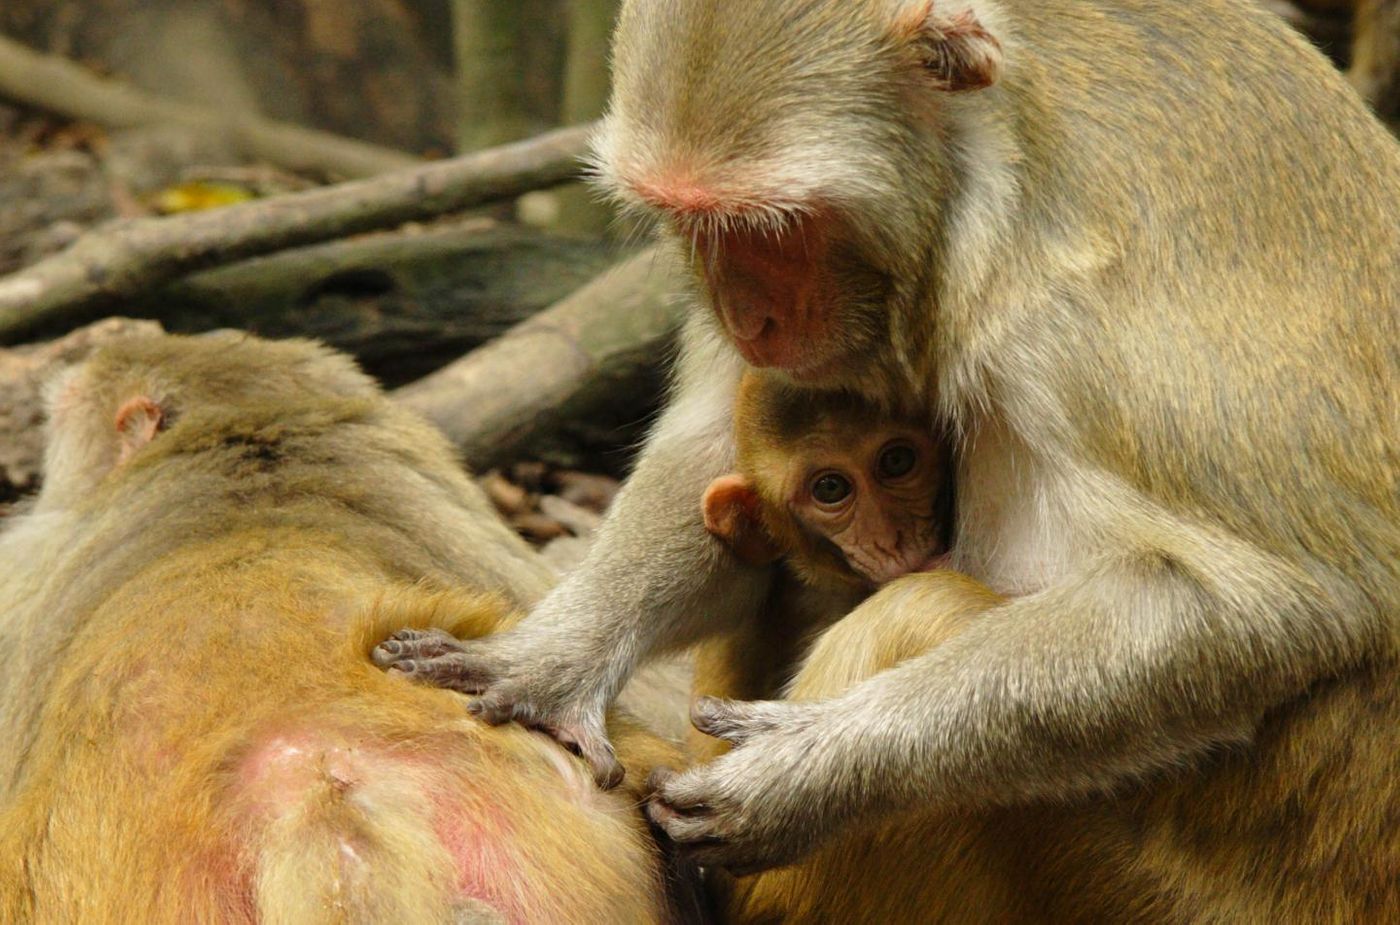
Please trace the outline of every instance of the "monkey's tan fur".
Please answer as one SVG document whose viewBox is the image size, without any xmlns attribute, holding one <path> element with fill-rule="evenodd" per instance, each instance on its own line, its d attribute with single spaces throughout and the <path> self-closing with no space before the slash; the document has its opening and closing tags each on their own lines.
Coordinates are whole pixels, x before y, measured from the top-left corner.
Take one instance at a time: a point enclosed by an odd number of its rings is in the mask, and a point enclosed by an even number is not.
<svg viewBox="0 0 1400 925">
<path fill-rule="evenodd" d="M 659 863 L 635 806 L 639 791 L 599 794 L 582 764 L 534 732 L 489 728 L 467 716 L 459 696 L 410 684 L 372 666 L 367 654 L 391 627 L 440 627 L 470 637 L 495 631 L 548 586 L 549 576 L 534 555 L 496 517 L 439 435 L 391 404 L 347 359 L 310 343 L 220 337 L 143 339 L 107 347 L 61 384 L 54 398 L 49 478 L 36 504 L 0 534 L 0 876 L 0 920 L 9 923 L 373 923 L 659 921 L 663 915 Z M 619 744 L 639 783 L 648 768 L 672 754 L 656 740 L 623 724 Z M 131 447 L 123 408 L 156 408 L 163 432 L 151 427 Z"/>
</svg>

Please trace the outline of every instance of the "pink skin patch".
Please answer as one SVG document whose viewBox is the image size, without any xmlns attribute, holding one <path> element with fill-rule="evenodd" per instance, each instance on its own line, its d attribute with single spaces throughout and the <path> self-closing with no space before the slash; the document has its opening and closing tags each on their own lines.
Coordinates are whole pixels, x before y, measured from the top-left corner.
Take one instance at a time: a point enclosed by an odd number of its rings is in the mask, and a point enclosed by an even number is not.
<svg viewBox="0 0 1400 925">
<path fill-rule="evenodd" d="M 435 800 L 433 807 L 434 831 L 456 863 L 456 886 L 462 897 L 481 901 L 498 911 L 510 922 L 526 925 L 529 921 L 523 898 L 510 893 L 505 887 L 518 886 L 519 861 L 503 848 L 513 843 L 514 829 L 506 815 L 493 805 L 479 804 L 468 806 L 464 802 L 443 796 Z"/>
<path fill-rule="evenodd" d="M 628 183 L 638 197 L 673 218 L 684 232 L 692 233 L 716 312 L 740 353 L 750 365 L 783 369 L 797 374 L 819 367 L 824 360 L 830 306 L 824 270 L 830 243 L 829 220 L 809 213 L 812 204 L 784 202 L 781 197 L 735 192 L 703 185 L 687 177 L 665 174 Z"/>
<path fill-rule="evenodd" d="M 817 346 L 825 342 L 830 307 L 824 270 L 828 247 L 828 235 L 818 218 L 801 218 L 779 231 L 742 228 L 697 238 L 697 249 L 703 261 L 705 278 L 720 317 L 742 356 L 754 366 L 799 370 L 812 365 L 820 355 Z"/>
<path fill-rule="evenodd" d="M 471 780 L 489 781 L 504 773 L 520 773 L 519 761 L 545 772 L 529 778 L 544 786 L 541 796 L 552 799 L 551 793 L 584 811 L 607 812 L 606 795 L 599 793 L 585 770 L 545 736 L 518 730 L 523 741 L 536 747 L 525 753 L 505 752 L 509 760 L 502 765 L 499 750 L 475 736 L 453 732 L 396 747 L 335 730 L 287 730 L 261 737 L 235 766 L 233 792 L 256 846 L 258 831 L 274 819 L 293 817 L 304 807 L 333 794 L 352 805 L 350 820 L 361 815 L 373 824 L 348 824 L 333 837 L 347 869 L 373 864 L 377 826 L 414 828 L 420 821 L 452 859 L 454 884 L 461 899 L 481 902 L 513 924 L 540 920 L 536 913 L 551 906 L 554 898 L 531 895 L 539 878 L 529 875 L 529 860 L 516 853 L 517 828 L 511 805 L 498 801 L 492 787 L 470 787 Z M 246 863 L 235 863 L 221 874 L 222 890 L 241 902 L 252 893 L 252 874 Z M 247 846 L 231 846 L 230 857 L 247 858 Z"/>
<path fill-rule="evenodd" d="M 331 792 L 357 804 L 355 812 L 367 815 L 382 813 L 381 825 L 410 825 L 412 813 L 424 813 L 433 834 L 454 861 L 456 886 L 462 898 L 481 901 L 513 923 L 530 921 L 524 896 L 520 895 L 520 861 L 510 853 L 514 832 L 512 821 L 497 803 L 471 799 L 471 792 L 462 786 L 461 762 L 452 754 L 467 743 L 450 743 L 442 754 L 437 748 L 417 745 L 410 756 L 333 732 L 282 732 L 268 737 L 246 755 L 237 767 L 235 791 L 250 811 L 255 829 L 265 821 L 294 814 L 308 802 Z M 350 828 L 336 836 L 336 847 L 347 867 L 362 863 L 371 846 L 361 840 L 375 837 Z"/>
<path fill-rule="evenodd" d="M 726 204 L 724 199 L 692 181 L 676 178 L 662 177 L 650 181 L 644 180 L 630 184 L 635 194 L 649 205 L 667 212 L 679 218 L 702 218 L 727 213 Z"/>
</svg>

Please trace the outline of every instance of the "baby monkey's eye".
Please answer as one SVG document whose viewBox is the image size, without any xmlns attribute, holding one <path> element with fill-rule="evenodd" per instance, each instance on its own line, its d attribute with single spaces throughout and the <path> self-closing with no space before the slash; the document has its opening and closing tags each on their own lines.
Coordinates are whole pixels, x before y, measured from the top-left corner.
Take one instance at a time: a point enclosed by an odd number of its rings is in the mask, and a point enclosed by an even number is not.
<svg viewBox="0 0 1400 925">
<path fill-rule="evenodd" d="M 839 473 L 829 472 L 817 477 L 813 482 L 811 488 L 811 495 L 819 504 L 830 505 L 839 503 L 847 498 L 852 492 L 852 485 L 849 479 Z"/>
<path fill-rule="evenodd" d="M 917 453 L 913 446 L 903 443 L 895 443 L 885 447 L 880 453 L 877 462 L 878 475 L 882 478 L 899 478 L 908 474 L 913 470 L 917 462 Z"/>
</svg>

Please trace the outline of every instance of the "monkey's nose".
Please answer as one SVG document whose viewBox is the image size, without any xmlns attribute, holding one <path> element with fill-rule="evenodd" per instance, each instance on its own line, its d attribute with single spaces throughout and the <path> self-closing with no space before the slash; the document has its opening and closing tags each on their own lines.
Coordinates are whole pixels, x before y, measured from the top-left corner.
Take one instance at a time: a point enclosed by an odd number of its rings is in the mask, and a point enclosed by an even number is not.
<svg viewBox="0 0 1400 925">
<path fill-rule="evenodd" d="M 721 319 L 733 339 L 738 343 L 758 341 L 770 333 L 776 325 L 772 313 L 758 301 L 740 296 L 729 295 L 718 298 Z"/>
</svg>

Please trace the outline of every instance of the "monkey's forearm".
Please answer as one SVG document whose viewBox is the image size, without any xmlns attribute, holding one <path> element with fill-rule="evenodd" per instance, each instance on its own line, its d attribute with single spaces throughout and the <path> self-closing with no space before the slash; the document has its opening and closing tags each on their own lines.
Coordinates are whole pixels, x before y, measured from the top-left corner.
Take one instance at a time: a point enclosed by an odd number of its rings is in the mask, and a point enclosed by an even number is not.
<svg viewBox="0 0 1400 925">
<path fill-rule="evenodd" d="M 695 462 L 689 453 L 652 453 L 635 472 L 600 533 L 590 555 L 538 605 L 527 621 L 530 631 L 558 633 L 572 650 L 588 654 L 579 664 L 615 675 L 617 689 L 636 664 L 654 652 L 685 645 L 729 627 L 738 617 L 759 607 L 768 586 L 769 570 L 742 565 L 728 548 L 705 532 L 698 519 L 698 502 L 680 509 L 678 492 L 698 498 L 709 478 L 694 479 L 688 470 Z"/>
<path fill-rule="evenodd" d="M 1187 550 L 1144 549 L 1107 556 L 1058 587 L 993 608 L 944 645 L 867 681 L 835 701 L 852 735 L 830 738 L 853 742 L 850 753 L 833 757 L 856 770 L 867 753 L 888 764 L 879 775 L 847 774 L 891 789 L 888 793 L 859 795 L 891 808 L 936 797 L 961 805 L 1015 801 L 1109 788 L 1126 778 L 1189 759 L 1211 745 L 1249 738 L 1263 712 L 1367 655 L 1383 634 L 1380 615 L 1340 580 L 1333 583 L 1238 543 L 1200 543 Z M 869 602 L 898 609 L 919 606 L 919 575 L 892 585 Z"/>
<path fill-rule="evenodd" d="M 649 440 L 636 469 L 620 493 L 586 560 L 539 604 L 523 626 L 528 632 L 558 634 L 572 651 L 585 653 L 578 663 L 591 671 L 606 670 L 618 689 L 635 664 L 657 650 L 683 645 L 727 627 L 740 615 L 758 607 L 768 584 L 768 571 L 742 566 L 727 547 L 705 532 L 700 501 L 710 481 L 733 468 L 733 394 L 743 367 L 733 350 L 713 336 L 705 323 L 695 322 L 685 331 L 675 396 Z"/>
</svg>

